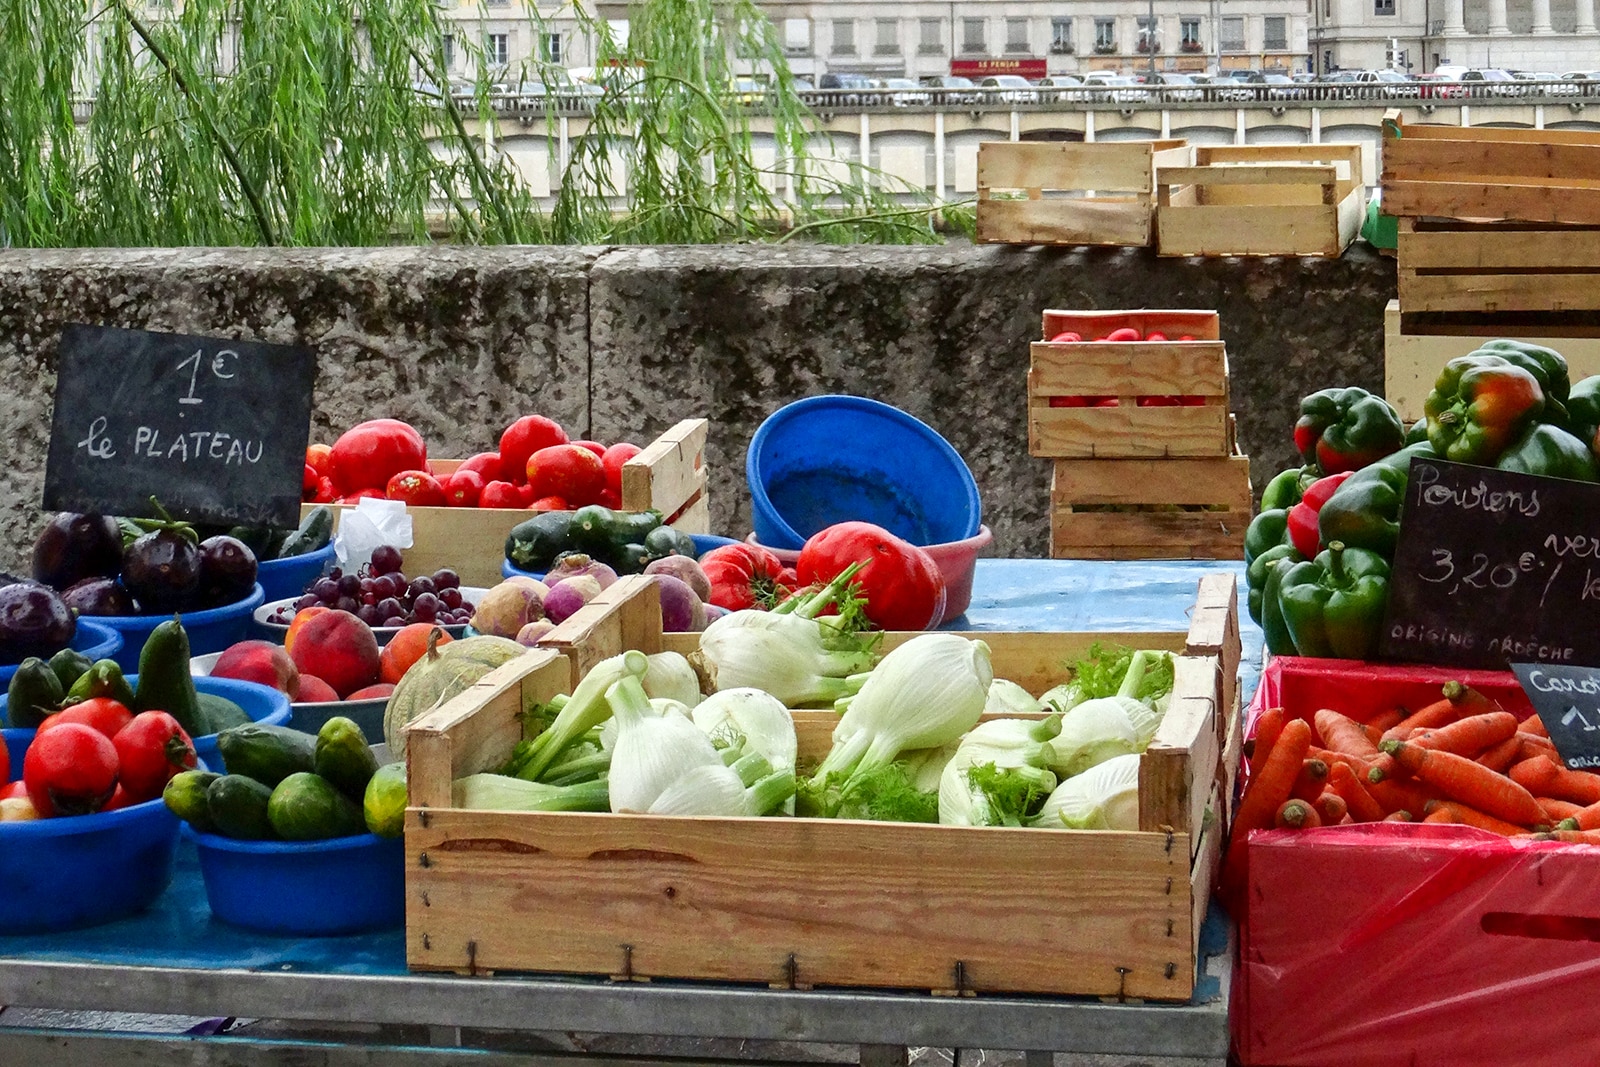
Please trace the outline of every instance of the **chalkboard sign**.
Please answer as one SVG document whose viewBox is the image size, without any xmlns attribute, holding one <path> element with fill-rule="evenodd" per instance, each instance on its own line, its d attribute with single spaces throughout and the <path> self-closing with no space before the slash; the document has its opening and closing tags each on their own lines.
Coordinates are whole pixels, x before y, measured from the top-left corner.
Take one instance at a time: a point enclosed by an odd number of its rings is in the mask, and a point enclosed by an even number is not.
<svg viewBox="0 0 1600 1067">
<path fill-rule="evenodd" d="M 1600 666 L 1600 485 L 1418 458 L 1412 461 L 1391 582 L 1390 600 L 1380 652 L 1387 657 L 1464 667 L 1504 670 L 1513 660 Z"/>
<path fill-rule="evenodd" d="M 297 525 L 315 371 L 314 355 L 304 348 L 218 338 L 74 325 L 63 331 L 59 350 L 56 397 L 46 473 L 44 507 L 55 510 L 150 516 L 152 495 L 173 515 L 198 521 L 291 527 Z"/>
<path fill-rule="evenodd" d="M 1513 663 L 1512 668 L 1560 755 L 1570 769 L 1600 769 L 1600 669 L 1552 664 Z"/>
</svg>

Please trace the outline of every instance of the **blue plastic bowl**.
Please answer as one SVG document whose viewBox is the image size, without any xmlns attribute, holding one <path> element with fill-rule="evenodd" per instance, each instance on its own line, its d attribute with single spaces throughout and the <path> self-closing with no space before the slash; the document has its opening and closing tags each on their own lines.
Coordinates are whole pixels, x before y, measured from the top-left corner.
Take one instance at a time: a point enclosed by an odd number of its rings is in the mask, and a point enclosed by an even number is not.
<svg viewBox="0 0 1600 1067">
<path fill-rule="evenodd" d="M 257 580 L 264 592 L 264 603 L 302 595 L 309 584 L 333 565 L 335 550 L 332 542 L 317 551 L 287 558 L 259 562 Z"/>
<path fill-rule="evenodd" d="M 0 935 L 59 931 L 103 924 L 145 910 L 172 881 L 179 824 L 160 798 L 116 811 L 84 816 L 0 823 Z M 4 730 L 4 738 L 15 776 L 20 776 L 22 760 L 33 734 L 32 730 Z"/>
<path fill-rule="evenodd" d="M 291 715 L 291 706 L 287 695 L 275 689 L 256 683 L 223 678 L 195 677 L 197 691 L 221 696 L 236 703 L 256 722 L 268 725 L 288 725 Z M 1 731 L 12 754 L 13 774 L 20 777 L 21 762 L 18 753 L 26 748 L 34 733 L 32 729 L 9 728 Z M 210 767 L 221 770 L 222 764 L 215 733 L 192 739 L 197 756 Z M 7 698 L 0 694 L 0 714 L 6 710 Z M 137 685 L 137 673 L 125 676 L 131 685 Z"/>
<path fill-rule="evenodd" d="M 745 458 L 754 530 L 762 545 L 799 551 L 810 536 L 839 521 L 871 522 L 914 544 L 923 546 L 968 540 L 978 534 L 982 520 L 980 495 L 974 478 L 959 454 L 934 429 L 891 405 L 855 396 L 825 395 L 793 402 L 770 415 L 756 431 Z"/>
<path fill-rule="evenodd" d="M 253 636 L 252 614 L 266 599 L 262 585 L 258 582 L 248 598 L 223 607 L 182 614 L 181 618 L 189 640 L 191 655 L 201 655 L 224 650 L 233 644 Z M 139 655 L 145 642 L 155 627 L 171 618 L 172 614 L 131 616 L 89 616 L 92 622 L 116 630 L 123 636 L 124 644 L 113 657 L 125 672 L 137 671 Z"/>
<path fill-rule="evenodd" d="M 120 633 L 98 621 L 82 618 L 77 625 L 75 635 L 69 646 L 87 656 L 91 661 L 114 657 L 123 645 L 123 639 Z M 15 673 L 18 665 L 0 666 L 0 689 L 6 687 Z"/>
<path fill-rule="evenodd" d="M 230 924 L 272 934 L 310 936 L 339 935 L 399 926 L 404 920 L 404 840 L 367 834 L 315 842 L 267 842 L 238 840 L 197 832 L 185 825 L 181 832 L 196 844 L 208 901 L 215 917 Z"/>
<path fill-rule="evenodd" d="M 712 535 L 690 534 L 696 549 L 697 557 L 702 556 L 716 548 L 739 543 L 736 539 Z M 507 559 L 502 562 L 501 574 L 503 578 L 522 576 L 542 580 L 545 576 L 543 572 L 536 572 L 519 569 Z"/>
</svg>

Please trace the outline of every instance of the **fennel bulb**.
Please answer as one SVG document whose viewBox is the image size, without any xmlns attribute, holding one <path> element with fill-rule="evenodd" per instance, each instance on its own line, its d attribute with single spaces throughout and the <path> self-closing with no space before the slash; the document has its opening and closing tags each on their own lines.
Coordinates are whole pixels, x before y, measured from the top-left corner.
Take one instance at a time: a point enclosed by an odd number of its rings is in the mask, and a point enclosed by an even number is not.
<svg viewBox="0 0 1600 1067">
<path fill-rule="evenodd" d="M 668 651 L 647 656 L 649 665 L 641 681 L 647 694 L 653 699 L 672 699 L 690 708 L 696 707 L 703 698 L 700 692 L 698 677 L 688 659 L 679 653 Z"/>
<path fill-rule="evenodd" d="M 649 669 L 649 658 L 642 652 L 632 650 L 597 663 L 578 685 L 549 727 L 530 742 L 528 757 L 516 772 L 519 778 L 537 782 L 549 766 L 569 747 L 590 731 L 610 718 L 612 710 L 607 700 L 607 691 L 622 678 L 640 679 Z"/>
<path fill-rule="evenodd" d="M 797 758 L 797 742 L 793 718 L 789 710 L 772 695 L 753 687 L 721 690 L 704 700 L 691 711 L 695 725 L 714 740 L 723 739 L 759 753 L 776 769 L 794 770 Z"/>
<path fill-rule="evenodd" d="M 1139 701 L 1112 696 L 1091 700 L 1078 704 L 1061 717 L 1060 733 L 1049 742 L 1051 756 L 1047 762 L 1051 769 L 1065 779 L 1113 758 L 1138 751 L 1138 737 L 1132 714 L 1135 708 L 1141 712 L 1149 711 Z"/>
<path fill-rule="evenodd" d="M 479 773 L 456 780 L 453 784 L 453 805 L 458 808 L 477 810 L 523 811 L 606 811 L 608 806 L 607 784 L 603 781 L 591 781 L 579 784 L 560 786 L 533 782 L 497 774 Z"/>
<path fill-rule="evenodd" d="M 959 749 L 960 738 L 937 748 L 917 750 L 905 753 L 903 763 L 908 777 L 915 788 L 924 792 L 938 792 L 943 770 Z"/>
<path fill-rule="evenodd" d="M 1137 831 L 1139 827 L 1138 775 L 1140 759 L 1137 754 L 1127 754 L 1098 764 L 1082 774 L 1062 782 L 1050 795 L 1038 815 L 1029 822 L 1031 826 L 1040 827 Z"/>
<path fill-rule="evenodd" d="M 1053 754 L 1049 742 L 1062 729 L 1059 715 L 1040 720 L 994 719 L 983 721 L 962 739 L 953 757 L 942 770 L 939 786 L 939 820 L 941 824 L 973 826 L 1020 825 L 1031 802 L 1043 798 L 1055 785 L 1056 777 L 1048 768 Z"/>
<path fill-rule="evenodd" d="M 1045 709 L 1024 689 L 1019 685 L 1004 678 L 995 678 L 989 687 L 984 714 L 989 715 L 1022 715 L 1042 713 Z"/>
<path fill-rule="evenodd" d="M 754 688 L 766 691 L 788 707 L 812 703 L 828 703 L 854 692 L 859 686 L 846 677 L 872 667 L 872 653 L 831 650 L 825 647 L 823 631 L 815 621 L 792 613 L 782 614 L 751 610 L 730 613 L 712 622 L 702 634 L 698 655 L 714 690 Z"/>
<path fill-rule="evenodd" d="M 851 776 L 894 762 L 902 751 L 939 747 L 961 736 L 979 721 L 993 677 L 987 644 L 945 632 L 918 635 L 890 652 L 868 676 L 833 733 L 834 745 L 812 779 L 820 787 L 829 774 L 843 772 Z"/>
</svg>

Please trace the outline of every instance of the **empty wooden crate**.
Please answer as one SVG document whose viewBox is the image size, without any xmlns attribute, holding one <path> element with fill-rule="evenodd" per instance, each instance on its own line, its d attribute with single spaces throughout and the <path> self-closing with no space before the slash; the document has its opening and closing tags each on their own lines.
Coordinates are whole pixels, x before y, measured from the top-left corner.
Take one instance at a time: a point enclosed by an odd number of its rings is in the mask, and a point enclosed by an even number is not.
<svg viewBox="0 0 1600 1067">
<path fill-rule="evenodd" d="M 1157 253 L 1164 256 L 1266 255 L 1339 256 L 1358 234 L 1364 210 L 1361 145 L 1357 144 L 1315 144 L 1197 147 L 1194 166 L 1157 168 Z"/>
<path fill-rule="evenodd" d="M 1185 165 L 1192 160 L 1191 150 L 1183 139 L 1136 142 L 984 142 L 979 145 L 977 227 L 979 241 L 1024 244 L 1147 246 L 1152 243 L 1155 214 L 1155 168 Z"/>
<path fill-rule="evenodd" d="M 1050 458 L 1226 457 L 1230 452 L 1228 420 L 1229 389 L 1226 353 L 1216 312 L 1183 310 L 1074 311 L 1047 310 L 1043 314 L 1043 340 L 1031 344 L 1028 382 L 1030 454 Z M 1124 327 L 1145 338 L 1158 333 L 1164 340 L 1097 341 Z M 1082 341 L 1051 341 L 1064 333 L 1078 334 Z"/>
<path fill-rule="evenodd" d="M 1404 315 L 1427 313 L 1456 316 L 1538 312 L 1589 312 L 1600 308 L 1600 227 L 1575 227 L 1522 223 L 1476 223 L 1451 220 L 1401 218 L 1398 227 L 1398 294 Z"/>
<path fill-rule="evenodd" d="M 1056 460 L 1052 476 L 1050 506 L 1052 558 L 1096 559 L 1241 559 L 1244 535 L 1254 513 L 1248 457 L 1239 455 L 1202 459 L 1117 460 Z"/>
</svg>

